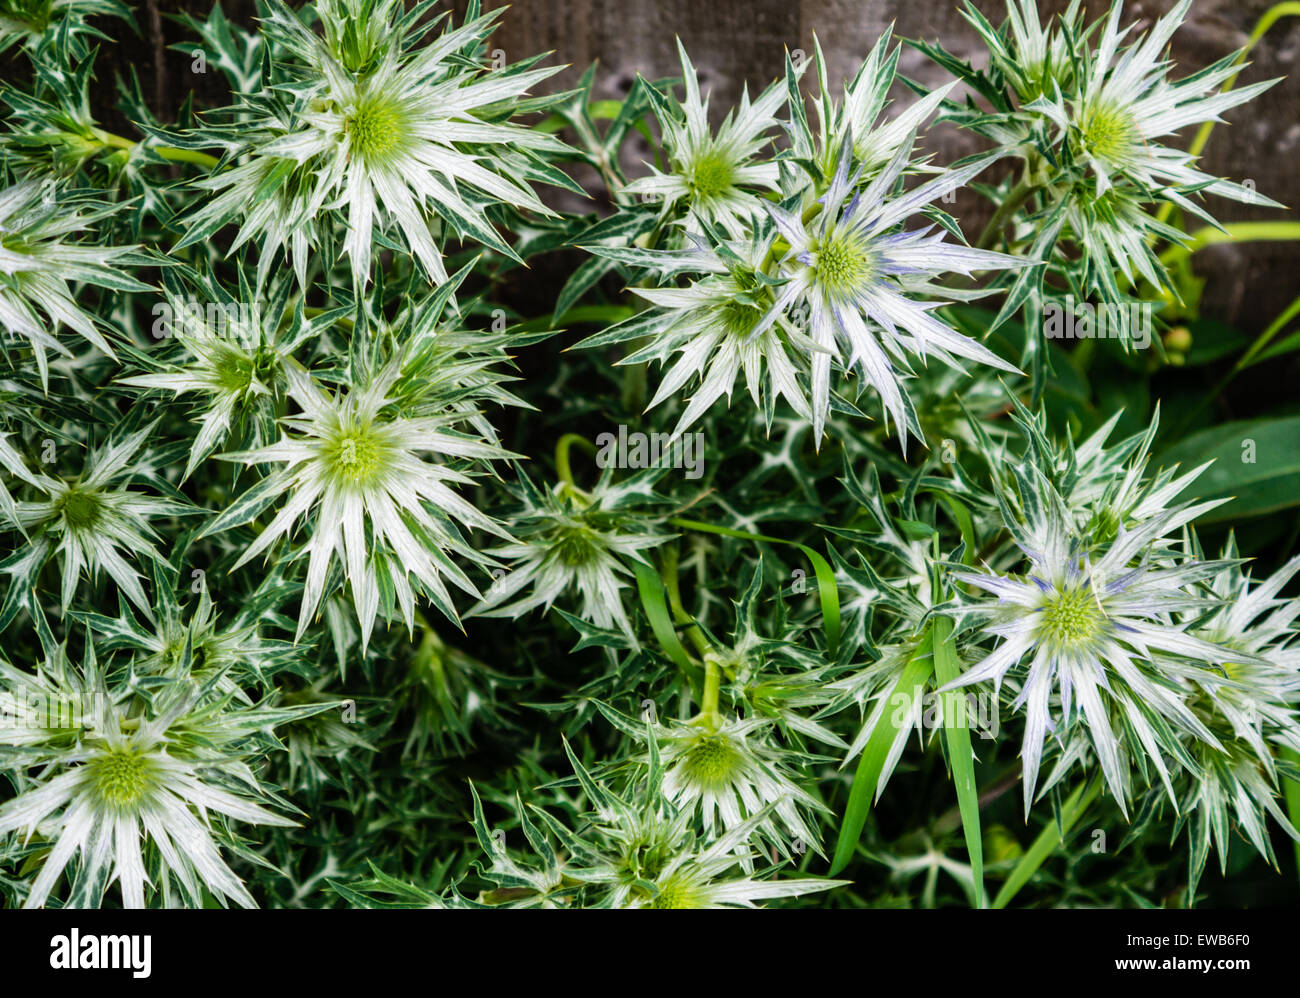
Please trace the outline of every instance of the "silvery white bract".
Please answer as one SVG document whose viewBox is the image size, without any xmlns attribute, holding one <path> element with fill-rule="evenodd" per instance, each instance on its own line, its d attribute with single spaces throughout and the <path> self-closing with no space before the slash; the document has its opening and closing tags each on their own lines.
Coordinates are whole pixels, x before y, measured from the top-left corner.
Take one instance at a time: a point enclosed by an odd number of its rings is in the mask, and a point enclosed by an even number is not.
<svg viewBox="0 0 1300 998">
<path fill-rule="evenodd" d="M 768 816 L 768 808 L 717 836 L 701 837 L 694 829 L 693 808 L 678 809 L 665 795 L 665 773 L 654 737 L 649 738 L 646 765 L 634 782 L 620 786 L 589 772 L 565 741 L 565 752 L 587 799 L 584 821 L 571 827 L 544 809 L 516 809 L 533 861 L 516 860 L 506 840 L 488 826 L 478 793 L 474 792 L 474 829 L 490 863 L 482 872 L 500 887 L 481 895 L 477 904 L 458 895 L 441 897 L 408 888 L 404 891 L 421 906 L 478 907 L 493 903 L 514 907 L 571 907 L 674 909 L 754 907 L 762 900 L 798 896 L 834 887 L 843 882 L 816 878 L 762 878 L 746 873 L 760 857 L 753 849 L 753 837 Z"/>
<path fill-rule="evenodd" d="M 99 327 L 103 324 L 78 303 L 72 284 L 85 284 L 121 292 L 149 290 L 147 285 L 120 270 L 123 265 L 140 262 L 136 246 L 97 246 L 66 238 L 90 230 L 117 211 L 116 206 L 99 204 L 82 196 L 66 196 L 51 179 L 47 184 L 31 179 L 0 189 L 0 307 L 0 325 L 10 337 L 20 337 L 30 345 L 43 387 L 48 388 L 49 372 L 48 351 L 70 358 L 73 352 L 54 335 L 61 326 L 68 327 L 111 358 L 116 354 Z"/>
<path fill-rule="evenodd" d="M 16 46 L 67 62 L 84 59 L 97 40 L 104 37 L 101 32 L 87 22 L 88 17 L 117 17 L 129 20 L 131 16 L 129 8 L 118 0 L 9 0 L 0 9 L 0 54 Z"/>
<path fill-rule="evenodd" d="M 887 415 L 893 420 L 905 448 L 908 431 L 919 436 L 920 429 L 902 383 L 910 359 L 932 357 L 959 368 L 959 357 L 1015 373 L 1017 369 L 976 341 L 959 333 L 932 313 L 943 300 L 962 296 L 933 282 L 941 275 L 1023 266 L 1026 261 L 953 243 L 929 229 L 898 230 L 898 226 L 942 195 L 968 182 L 991 162 L 987 157 L 951 170 L 902 194 L 894 192 L 912 153 L 913 134 L 885 170 L 861 187 L 861 167 L 852 175 L 847 140 L 828 191 L 807 218 L 774 206 L 768 209 L 787 248 L 776 267 L 786 281 L 778 290 L 775 304 L 753 332 L 760 335 L 779 316 L 800 305 L 807 309 L 808 335 L 816 348 L 810 360 L 814 437 L 821 438 L 828 414 L 832 359 L 861 372 L 864 382 L 877 390 Z"/>
<path fill-rule="evenodd" d="M 684 202 L 698 230 L 700 222 L 717 227 L 736 239 L 744 239 L 747 228 L 763 210 L 758 193 L 777 190 L 778 167 L 775 162 L 755 159 L 771 143 L 776 124 L 775 116 L 788 96 L 783 82 L 774 82 L 752 104 L 746 90 L 738 107 L 729 112 L 715 134 L 708 125 L 708 98 L 702 100 L 696 71 L 679 40 L 678 47 L 685 86 L 685 100 L 680 104 L 652 90 L 671 170 L 666 173 L 652 168 L 652 175 L 636 180 L 625 188 L 627 195 L 661 199 L 665 216 L 680 202 Z"/>
<path fill-rule="evenodd" d="M 326 593 L 331 563 L 341 562 L 361 626 L 362 644 L 367 644 L 381 605 L 381 582 L 410 630 L 412 626 L 416 593 L 409 579 L 449 618 L 457 617 L 444 578 L 474 596 L 476 586 L 449 555 L 473 555 L 455 523 L 506 537 L 501 527 L 454 491 L 472 481 L 470 475 L 447 462 L 426 460 L 424 454 L 486 462 L 508 456 L 500 448 L 454 430 L 464 414 L 406 417 L 393 410 L 391 393 L 402 375 L 404 357 L 392 359 L 366 384 L 341 392 L 331 392 L 297 364 L 287 365 L 288 394 L 299 407 L 299 414 L 285 418 L 282 439 L 255 451 L 224 455 L 225 459 L 251 465 L 274 463 L 284 465 L 210 522 L 205 531 L 213 533 L 243 524 L 283 495 L 288 497 L 270 525 L 245 549 L 235 567 L 265 553 L 303 517 L 311 524 L 311 535 L 301 552 L 309 560 L 296 636 L 301 637 Z"/>
<path fill-rule="evenodd" d="M 553 908 L 1127 907 L 1271 902 L 1300 826 L 1300 611 L 1294 416 L 1270 379 L 1299 348 L 1296 302 L 1272 319 L 1249 283 L 1240 310 L 1203 279 L 1209 244 L 1295 238 L 1273 203 L 1200 163 L 1212 125 L 1267 88 L 1238 52 L 1189 72 L 1171 62 L 1180 24 L 1201 31 L 1188 0 L 1129 28 L 1119 1 L 1090 23 L 1081 0 L 1010 0 L 996 20 L 967 0 L 962 47 L 883 32 L 855 58 L 825 19 L 755 87 L 762 63 L 678 46 L 674 79 L 617 78 L 555 57 L 515 51 L 546 24 L 436 0 L 279 0 L 175 18 L 165 40 L 187 70 L 158 80 L 123 63 L 162 29 L 114 0 L 0 0 L 0 51 L 15 61 L 0 100 L 0 907 Z M 1210 232 L 1211 195 L 1238 199 L 1260 215 Z M 1278 4 L 1247 37 L 1276 56 L 1289 5 Z M 1211 850 L 1231 878 L 1203 878 Z"/>
<path fill-rule="evenodd" d="M 202 906 L 205 894 L 251 908 L 257 904 L 223 859 L 218 844 L 230 841 L 227 820 L 288 827 L 295 823 L 261 805 L 249 791 L 251 772 L 244 760 L 260 733 L 305 712 L 230 707 L 227 699 L 206 697 L 198 686 L 179 673 L 145 710 L 129 690 L 108 688 L 90 642 L 80 667 L 68 661 L 65 646 L 55 646 L 42 617 L 38 622 L 47 659 L 33 677 L 0 662 L 0 688 L 27 706 L 39 695 L 43 703 L 61 705 L 56 723 L 39 729 L 11 712 L 0 732 L 0 743 L 14 747 L 33 777 L 19 780 L 19 793 L 0 807 L 0 834 L 27 844 L 37 833 L 51 845 L 23 902 L 24 908 L 44 907 L 62 876 L 69 884 L 62 907 L 97 907 L 111 883 L 117 882 L 124 908 L 143 908 L 151 890 L 194 906 Z"/>
<path fill-rule="evenodd" d="M 700 245 L 690 249 L 657 251 L 592 248 L 595 254 L 648 267 L 664 275 L 695 273 L 703 275 L 684 287 L 632 288 L 634 293 L 656 307 L 583 340 L 578 346 L 593 347 L 648 338 L 648 343 L 618 361 L 621 366 L 657 361 L 667 369 L 647 408 L 652 409 L 669 401 L 690 384 L 695 386 L 673 432 L 679 435 L 700 420 L 724 394 L 729 402 L 737 379 L 743 371 L 744 384 L 756 408 L 767 413 L 778 398 L 809 421 L 813 416 L 807 390 L 808 358 L 817 352 L 814 343 L 786 316 L 780 316 L 757 334 L 776 280 L 761 273 L 762 261 L 769 256 L 774 233 L 749 244 Z"/>
<path fill-rule="evenodd" d="M 1189 153 L 1177 139 L 1189 126 L 1221 121 L 1220 114 L 1258 96 L 1276 80 L 1223 89 L 1242 67 L 1236 52 L 1189 76 L 1171 81 L 1167 46 L 1190 9 L 1191 0 L 1181 0 L 1146 32 L 1129 38 L 1134 26 L 1120 27 L 1124 4 L 1116 0 L 1101 20 L 1085 27 L 1079 3 L 1074 3 L 1049 26 L 1042 24 L 1032 0 L 1009 0 L 1006 24 L 997 29 L 969 2 L 964 13 L 986 44 L 995 73 L 987 75 L 931 46 L 922 46 L 993 102 L 991 106 L 946 104 L 944 116 L 989 138 L 1023 159 L 1023 168 L 1008 184 L 988 236 L 990 246 L 1004 238 L 1067 272 L 1075 271 L 1074 286 L 1112 306 L 1141 303 L 1146 286 L 1174 299 L 1178 294 L 1153 244 L 1186 242 L 1186 235 L 1167 221 L 1172 208 L 1218 226 L 1201 202 L 1206 193 L 1260 206 L 1281 207 L 1251 188 L 1210 175 L 1195 167 L 1199 143 Z M 1044 297 L 1061 291 L 1045 282 L 1045 267 L 1019 273 L 998 321 L 1026 306 L 1032 324 L 1041 313 Z M 1113 313 L 1126 343 L 1133 337 L 1131 317 L 1124 308 Z M 1042 365 L 1042 352 L 1031 346 L 1038 365 Z"/>
<path fill-rule="evenodd" d="M 1013 464 L 1014 498 L 999 496 L 1004 522 L 1027 564 L 1023 573 L 953 570 L 953 577 L 994 597 L 965 608 L 984 619 L 980 637 L 997 639 L 996 645 L 949 687 L 1016 678 L 1018 692 L 1013 706 L 1025 709 L 1025 731 L 1022 748 L 1025 808 L 1032 804 L 1045 743 L 1051 731 L 1061 737 L 1077 724 L 1086 732 L 1112 793 L 1123 811 L 1131 794 L 1128 753 L 1145 753 L 1173 797 L 1167 758 L 1183 754 L 1173 734 L 1181 731 L 1222 751 L 1217 739 L 1191 709 L 1184 683 L 1226 661 L 1230 651 L 1171 621 L 1171 615 L 1203 611 L 1215 603 L 1200 587 L 1223 566 L 1186 557 L 1152 557 L 1162 540 L 1223 500 L 1167 505 L 1192 479 L 1185 475 L 1174 490 L 1162 489 L 1160 480 L 1147 485 L 1164 500 L 1159 508 L 1142 509 L 1146 517 L 1081 517 L 1032 461 L 1026 469 Z M 1123 731 L 1133 731 L 1136 742 L 1120 741 Z"/>
<path fill-rule="evenodd" d="M 627 735 L 648 746 L 637 762 L 642 768 L 663 765 L 663 793 L 673 807 L 697 814 L 707 835 L 714 836 L 754 821 L 753 831 L 778 854 L 788 856 L 808 848 L 820 852 L 820 840 L 813 818 L 825 807 L 800 786 L 791 765 L 798 765 L 799 753 L 785 754 L 773 721 L 760 717 L 741 718 L 717 709 L 716 704 L 688 722 L 640 723 L 599 702 L 601 713 Z M 710 664 L 710 675 L 716 675 L 717 662 Z"/>
<path fill-rule="evenodd" d="M 63 607 L 70 606 L 79 580 L 104 573 L 111 577 L 125 597 L 146 614 L 150 611 L 138 571 L 130 563 L 140 555 L 157 562 L 163 559 L 155 546 L 159 537 L 150 522 L 159 518 L 197 512 L 185 503 L 125 487 L 144 470 L 138 453 L 154 431 L 151 425 L 109 442 L 88 456 L 81 474 L 64 478 L 29 469 L 13 448 L 0 448 L 0 464 L 29 484 L 42 498 L 18 501 L 10 512 L 14 524 L 30 538 L 31 544 L 0 563 L 0 570 L 12 578 L 1 619 L 10 620 L 20 594 L 24 594 L 48 559 L 55 555 L 61 564 Z"/>
<path fill-rule="evenodd" d="M 133 387 L 197 395 L 202 406 L 196 434 L 183 475 L 185 479 L 246 421 L 254 441 L 260 444 L 277 397 L 283 397 L 284 363 L 303 342 L 323 336 L 333 321 L 333 312 L 308 320 L 298 308 L 286 315 L 292 283 L 286 274 L 273 282 L 268 306 L 255 302 L 249 287 L 237 298 L 216 283 L 194 278 L 209 307 L 188 296 L 179 284 L 168 279 L 158 321 L 160 338 L 179 346 L 153 373 L 122 377 L 118 383 Z"/>
<path fill-rule="evenodd" d="M 486 554 L 503 562 L 506 570 L 494 572 L 494 581 L 470 615 L 518 618 L 539 607 L 549 609 L 564 593 L 575 592 L 582 599 L 577 614 L 599 628 L 620 630 L 634 644 L 637 635 L 623 602 L 632 574 L 631 562 L 648 564 L 647 553 L 671 537 L 636 515 L 653 497 L 653 481 L 660 473 L 652 470 L 614 485 L 608 470 L 588 493 L 564 481 L 543 492 L 521 473 L 521 507 L 512 518 L 516 537 L 509 542 L 489 549 Z"/>
<path fill-rule="evenodd" d="M 281 250 L 287 252 L 304 287 L 312 240 L 321 236 L 321 215 L 345 211 L 347 232 L 343 243 L 356 289 L 368 284 L 375 234 L 396 229 L 433 282 L 449 278 L 433 230 L 439 219 L 456 235 L 479 241 L 510 257 L 514 253 L 484 217 L 487 204 L 502 203 L 546 215 L 549 211 L 520 177 L 572 186 L 559 171 L 545 168 L 534 153 L 563 147 L 553 136 L 509 122 L 499 110 L 559 70 L 555 67 L 482 72 L 466 69 L 461 54 L 480 45 L 499 14 L 495 12 L 443 32 L 435 41 L 411 50 L 411 42 L 428 32 L 393 0 L 378 4 L 341 0 L 320 6 L 322 14 L 341 36 L 320 38 L 285 4 L 272 4 L 267 28 L 300 69 L 290 106 L 251 107 L 254 117 L 233 130 L 232 147 L 249 158 L 196 183 L 217 195 L 191 216 L 184 244 L 198 242 L 236 216 L 243 219 L 234 248 L 251 239 L 261 243 L 258 285 Z"/>
</svg>

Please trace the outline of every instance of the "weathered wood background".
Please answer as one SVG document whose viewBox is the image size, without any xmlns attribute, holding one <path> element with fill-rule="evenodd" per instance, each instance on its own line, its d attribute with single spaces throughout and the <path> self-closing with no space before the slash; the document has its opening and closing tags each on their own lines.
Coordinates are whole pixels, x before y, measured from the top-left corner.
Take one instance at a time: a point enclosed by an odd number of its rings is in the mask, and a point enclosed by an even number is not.
<svg viewBox="0 0 1300 998">
<path fill-rule="evenodd" d="M 673 75 L 678 67 L 674 37 L 680 36 L 714 94 L 712 110 L 721 115 L 745 85 L 760 89 L 780 72 L 785 48 L 810 50 L 816 33 L 838 80 L 854 70 L 884 27 L 892 23 L 898 36 L 941 40 L 951 51 L 979 56 L 980 47 L 973 31 L 958 13 L 955 0 L 515 0 L 491 42 L 511 60 L 549 49 L 568 67 L 558 83 L 571 83 L 589 63 L 599 61 L 599 95 L 611 97 L 626 91 L 637 72 L 651 77 Z M 1300 75 L 1294 72 L 1300 37 L 1300 18 L 1280 21 L 1256 49 L 1242 81 L 1289 76 L 1254 104 L 1229 113 L 1229 126 L 1219 126 L 1207 152 L 1207 170 L 1220 175 L 1255 181 L 1257 189 L 1288 205 L 1300 205 Z M 1207 278 L 1204 311 L 1249 330 L 1264 327 L 1300 290 L 1297 272 L 1300 254 L 1292 243 L 1218 247 L 1198 254 L 1197 269 Z M 210 106 L 226 102 L 217 73 L 195 78 L 187 54 L 168 49 L 188 36 L 168 15 L 184 8 L 200 15 L 210 9 L 209 0 L 143 0 L 138 13 L 142 38 L 127 38 L 100 56 L 112 69 L 135 66 L 158 112 L 165 120 L 187 88 Z M 1187 25 L 1174 37 L 1173 54 L 1182 70 L 1190 72 L 1238 48 L 1272 0 L 1196 0 Z M 929 137 L 941 160 L 955 158 L 974 148 L 970 136 L 951 131 Z M 1219 201 L 1212 209 L 1221 220 L 1282 217 L 1284 213 Z M 945 75 L 910 49 L 903 56 L 904 71 L 914 79 L 939 83 Z M 1126 5 L 1126 19 L 1148 20 L 1167 10 L 1173 0 L 1142 0 Z M 976 232 L 987 209 L 974 200 L 957 204 L 957 214 Z M 221 0 L 228 17 L 248 24 L 254 11 L 252 0 Z M 1003 0 L 976 0 L 995 24 L 1003 18 Z M 1041 0 L 1043 14 L 1064 8 L 1066 0 Z M 1089 0 L 1089 14 L 1098 15 L 1108 4 Z M 486 0 L 485 7 L 502 6 L 501 0 Z M 465 0 L 453 0 L 460 13 Z"/>
</svg>

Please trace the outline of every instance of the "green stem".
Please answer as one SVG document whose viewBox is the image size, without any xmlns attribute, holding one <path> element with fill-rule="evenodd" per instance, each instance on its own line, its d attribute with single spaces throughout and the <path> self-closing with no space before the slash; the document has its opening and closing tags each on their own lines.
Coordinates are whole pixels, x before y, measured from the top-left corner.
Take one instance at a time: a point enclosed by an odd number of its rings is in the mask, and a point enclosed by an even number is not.
<svg viewBox="0 0 1300 998">
<path fill-rule="evenodd" d="M 1022 178 L 1011 190 L 996 210 L 981 234 L 976 245 L 980 249 L 991 249 L 1000 237 L 1001 232 L 1027 200 L 1037 190 L 1038 186 Z"/>
<path fill-rule="evenodd" d="M 721 674 L 716 655 L 708 654 L 704 658 L 705 671 L 702 704 L 702 714 L 711 721 L 715 721 L 718 716 Z"/>
<path fill-rule="evenodd" d="M 557 442 L 555 454 L 555 461 L 557 474 L 561 482 L 570 488 L 585 494 L 584 490 L 579 489 L 576 485 L 573 478 L 569 454 L 571 448 L 575 443 L 594 456 L 597 452 L 596 446 L 579 434 L 569 433 L 563 435 Z"/>
<path fill-rule="evenodd" d="M 190 150 L 167 146 L 151 146 L 149 150 L 170 161 L 188 163 L 204 167 L 210 170 L 216 167 L 220 160 L 208 154 L 195 150 Z M 130 151 L 139 147 L 140 143 L 101 129 L 94 129 L 95 135 L 103 145 Z"/>
<path fill-rule="evenodd" d="M 677 624 L 683 627 L 702 658 L 707 657 L 712 650 L 707 640 L 693 618 L 685 609 L 681 599 L 678 572 L 678 554 L 675 547 L 670 547 L 665 551 L 662 576 L 667 594 L 670 609 Z"/>
</svg>

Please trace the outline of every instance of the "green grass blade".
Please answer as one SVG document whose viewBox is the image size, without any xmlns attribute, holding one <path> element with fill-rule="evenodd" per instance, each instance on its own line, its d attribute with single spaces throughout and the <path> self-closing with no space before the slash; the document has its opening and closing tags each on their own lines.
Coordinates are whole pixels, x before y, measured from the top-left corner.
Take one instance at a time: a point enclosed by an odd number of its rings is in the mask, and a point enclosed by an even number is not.
<svg viewBox="0 0 1300 998">
<path fill-rule="evenodd" d="M 992 908 L 1003 909 L 1061 843 L 1063 834 L 1067 834 L 1077 820 L 1100 792 L 1102 782 L 1095 780 L 1077 788 L 1062 806 L 1060 828 L 1055 820 L 1049 822 L 1029 849 L 1023 856 L 993 901 Z"/>
<path fill-rule="evenodd" d="M 983 855 L 978 795 L 974 769 L 974 754 L 967 717 L 965 698 L 959 690 L 945 695 L 947 699 L 943 706 L 944 727 L 962 824 L 976 890 L 977 906 L 983 908 L 986 902 L 983 880 Z M 958 678 L 960 670 L 953 639 L 953 624 L 948 618 L 937 617 L 932 626 L 935 677 L 937 685 L 942 686 Z"/>
<path fill-rule="evenodd" d="M 835 876 L 848 864 L 859 842 L 868 812 L 872 805 L 880 775 L 892 744 L 899 730 L 893 723 L 893 712 L 887 709 L 881 715 L 862 752 L 854 779 L 828 876 Z M 909 693 L 912 697 L 918 697 L 933 668 L 933 657 L 931 653 L 931 635 L 928 631 L 903 671 L 895 690 Z"/>
<path fill-rule="evenodd" d="M 676 632 L 667 607 L 663 583 L 653 568 L 639 561 L 632 562 L 636 577 L 639 597 L 656 637 L 667 654 L 683 671 L 698 694 L 703 682 L 703 671 L 692 661 Z"/>
</svg>

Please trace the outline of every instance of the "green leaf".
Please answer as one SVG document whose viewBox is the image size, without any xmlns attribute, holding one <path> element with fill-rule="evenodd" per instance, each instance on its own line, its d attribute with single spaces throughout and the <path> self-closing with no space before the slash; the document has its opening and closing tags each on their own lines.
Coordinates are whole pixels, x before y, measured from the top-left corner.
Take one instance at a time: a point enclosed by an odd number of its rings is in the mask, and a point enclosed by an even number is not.
<svg viewBox="0 0 1300 998">
<path fill-rule="evenodd" d="M 853 855 L 861 836 L 868 813 L 875 799 L 878 782 L 892 745 L 900 730 L 893 722 L 893 713 L 887 709 L 882 712 L 876 728 L 871 734 L 859 760 L 828 876 L 834 876 L 844 869 Z M 928 629 L 894 688 L 894 694 L 903 691 L 913 698 L 919 697 L 934 665 L 932 653 L 932 634 Z"/>
<path fill-rule="evenodd" d="M 1030 848 L 1022 857 L 990 906 L 995 909 L 1004 908 L 1060 844 L 1062 840 L 1099 793 L 1102 785 L 1100 780 L 1092 780 L 1088 784 L 1080 785 L 1065 802 L 1060 812 L 1060 823 L 1049 821 Z"/>
<path fill-rule="evenodd" d="M 1194 434 L 1161 454 L 1161 463 L 1167 466 L 1177 462 L 1187 469 L 1211 460 L 1215 462 L 1181 495 L 1182 499 L 1236 497 L 1231 501 L 1202 515 L 1197 522 L 1208 523 L 1240 520 L 1300 504 L 1300 451 L 1294 444 L 1300 437 L 1300 416 L 1229 422 Z"/>
<path fill-rule="evenodd" d="M 971 741 L 964 696 L 958 691 L 949 694 L 943 712 L 944 725 L 952 771 L 964 833 L 976 888 L 977 906 L 983 908 L 986 902 L 983 881 L 983 855 L 978 794 L 974 770 L 974 751 Z M 945 685 L 957 679 L 960 672 L 953 636 L 953 624 L 947 617 L 936 617 L 932 625 L 935 680 L 939 686 Z"/>
<path fill-rule="evenodd" d="M 636 576 L 639 597 L 655 634 L 664 650 L 672 660 L 688 677 L 694 687 L 701 688 L 703 684 L 703 672 L 690 658 L 677 634 L 667 607 L 665 592 L 661 579 L 651 566 L 639 561 L 632 563 Z"/>
</svg>

